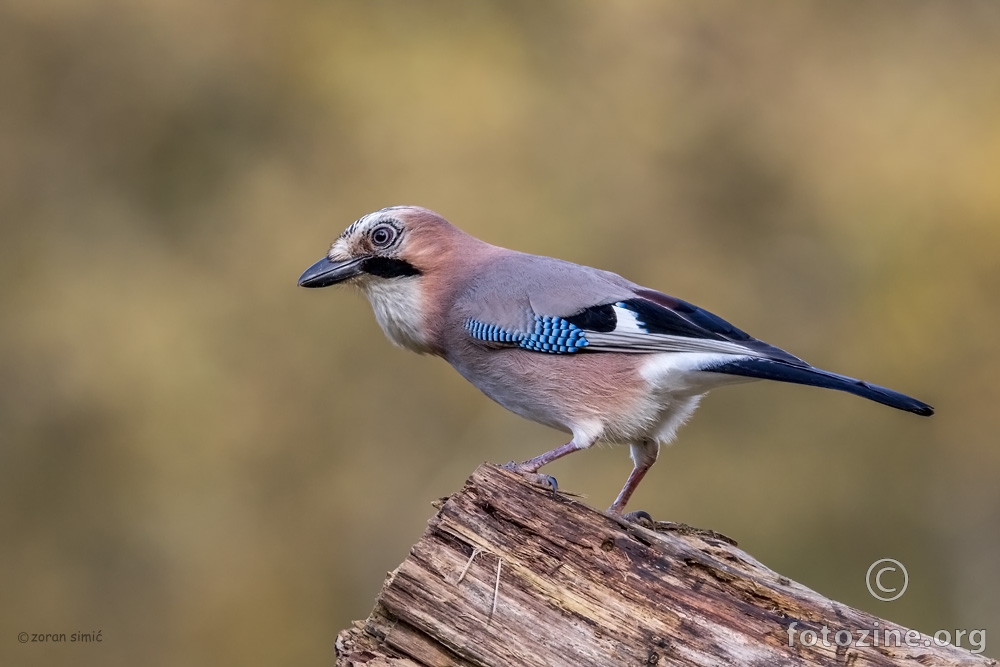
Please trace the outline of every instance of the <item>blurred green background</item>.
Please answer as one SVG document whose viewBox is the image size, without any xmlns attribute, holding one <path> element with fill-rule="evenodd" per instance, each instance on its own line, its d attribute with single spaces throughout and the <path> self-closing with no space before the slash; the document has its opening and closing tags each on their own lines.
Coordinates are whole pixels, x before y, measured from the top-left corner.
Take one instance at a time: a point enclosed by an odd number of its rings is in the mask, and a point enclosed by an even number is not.
<svg viewBox="0 0 1000 667">
<path fill-rule="evenodd" d="M 1000 6 L 993 2 L 774 3 L 700 2 L 263 2 L 5 0 L 0 6 L 0 665 L 330 665 L 337 631 L 369 612 L 385 573 L 404 559 L 432 512 L 430 501 L 458 489 L 479 462 L 524 459 L 563 442 L 563 435 L 504 412 L 438 360 L 391 348 L 359 293 L 296 288 L 296 278 L 351 221 L 374 209 L 403 202 L 427 206 L 489 242 L 609 269 L 712 310 L 751 333 L 822 366 L 908 392 L 937 407 L 929 421 L 839 393 L 760 383 L 715 391 L 640 488 L 632 507 L 730 534 L 765 564 L 829 596 L 924 632 L 980 628 L 1000 633 L 1000 409 Z M 595 448 L 550 466 L 564 487 L 608 506 L 631 467 L 625 449 Z M 884 556 L 904 562 L 911 584 L 899 601 L 879 603 L 865 590 L 865 570 Z M 18 645 L 16 633 L 98 631 L 101 645 Z"/>
</svg>

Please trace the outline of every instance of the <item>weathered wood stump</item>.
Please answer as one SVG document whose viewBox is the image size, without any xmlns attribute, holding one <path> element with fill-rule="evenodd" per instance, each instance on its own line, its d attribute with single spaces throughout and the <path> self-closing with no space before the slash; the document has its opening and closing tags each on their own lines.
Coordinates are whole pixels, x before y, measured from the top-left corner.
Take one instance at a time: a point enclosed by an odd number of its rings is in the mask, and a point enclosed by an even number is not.
<svg viewBox="0 0 1000 667">
<path fill-rule="evenodd" d="M 336 665 L 374 667 L 515 666 L 520 665 L 594 667 L 621 665 L 847 665 L 851 667 L 897 665 L 997 665 L 994 661 L 959 648 L 935 645 L 933 639 L 828 599 L 764 567 L 725 536 L 676 524 L 657 524 L 656 530 L 624 522 L 563 496 L 555 496 L 496 466 L 482 465 L 458 493 L 445 500 L 406 560 L 387 578 L 371 616 L 338 635 Z"/>
</svg>

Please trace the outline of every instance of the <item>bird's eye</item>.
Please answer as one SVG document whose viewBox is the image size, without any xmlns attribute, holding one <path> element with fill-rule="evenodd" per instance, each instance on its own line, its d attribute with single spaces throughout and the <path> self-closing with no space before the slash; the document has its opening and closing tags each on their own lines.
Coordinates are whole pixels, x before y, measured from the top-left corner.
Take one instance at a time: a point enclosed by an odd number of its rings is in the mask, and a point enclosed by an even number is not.
<svg viewBox="0 0 1000 667">
<path fill-rule="evenodd" d="M 376 246 L 385 247 L 396 237 L 396 230 L 389 226 L 381 226 L 374 229 L 371 236 L 372 241 Z"/>
</svg>

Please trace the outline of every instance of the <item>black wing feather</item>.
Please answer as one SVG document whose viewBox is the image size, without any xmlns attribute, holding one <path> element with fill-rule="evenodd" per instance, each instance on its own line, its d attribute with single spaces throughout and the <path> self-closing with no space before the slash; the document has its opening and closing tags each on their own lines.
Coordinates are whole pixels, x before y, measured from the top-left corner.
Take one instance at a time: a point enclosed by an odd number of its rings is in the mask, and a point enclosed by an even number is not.
<svg viewBox="0 0 1000 667">
<path fill-rule="evenodd" d="M 923 416 L 933 415 L 934 411 L 931 406 L 916 399 L 896 391 L 860 380 L 809 366 L 803 367 L 775 360 L 764 359 L 742 358 L 702 369 L 706 371 L 827 388 L 847 392 L 886 405 Z"/>
</svg>

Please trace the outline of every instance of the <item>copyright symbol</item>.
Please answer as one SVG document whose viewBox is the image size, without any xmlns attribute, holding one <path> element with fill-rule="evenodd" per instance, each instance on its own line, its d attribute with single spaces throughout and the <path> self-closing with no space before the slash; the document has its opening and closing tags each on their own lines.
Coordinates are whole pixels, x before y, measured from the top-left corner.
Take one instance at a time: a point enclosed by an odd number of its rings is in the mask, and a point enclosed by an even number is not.
<svg viewBox="0 0 1000 667">
<path fill-rule="evenodd" d="M 904 566 L 897 560 L 886 558 L 874 562 L 868 569 L 866 576 L 866 585 L 871 595 L 881 601 L 894 601 L 903 595 L 908 585 L 908 573 Z M 893 573 L 901 570 L 903 579 L 901 588 L 887 587 L 882 580 L 883 575 L 888 572 Z M 876 587 L 881 594 L 876 592 Z"/>
<path fill-rule="evenodd" d="M 21 643 L 26 643 L 29 641 L 29 637 L 28 633 L 24 632 L 22 632 L 18 634 L 18 641 Z"/>
</svg>

